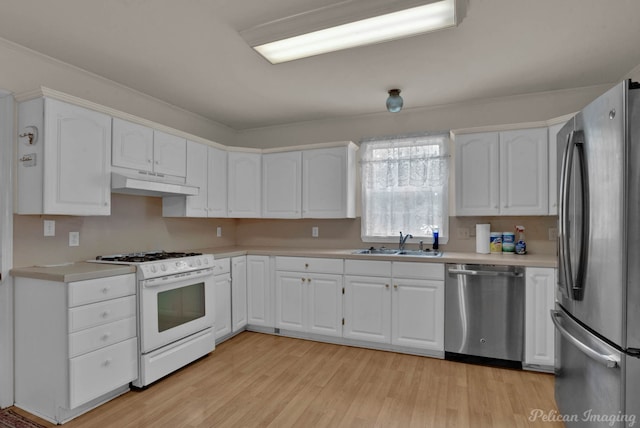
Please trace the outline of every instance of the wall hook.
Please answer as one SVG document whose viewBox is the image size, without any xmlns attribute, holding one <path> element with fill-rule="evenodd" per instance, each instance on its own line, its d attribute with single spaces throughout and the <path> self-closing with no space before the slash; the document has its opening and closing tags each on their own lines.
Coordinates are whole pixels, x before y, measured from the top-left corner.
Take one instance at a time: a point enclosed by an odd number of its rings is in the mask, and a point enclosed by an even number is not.
<svg viewBox="0 0 640 428">
<path fill-rule="evenodd" d="M 34 126 L 26 126 L 24 130 L 28 132 L 24 132 L 18 135 L 19 138 L 23 138 L 27 137 L 29 141 L 29 145 L 32 145 L 36 143 L 38 139 L 38 129 Z"/>
</svg>

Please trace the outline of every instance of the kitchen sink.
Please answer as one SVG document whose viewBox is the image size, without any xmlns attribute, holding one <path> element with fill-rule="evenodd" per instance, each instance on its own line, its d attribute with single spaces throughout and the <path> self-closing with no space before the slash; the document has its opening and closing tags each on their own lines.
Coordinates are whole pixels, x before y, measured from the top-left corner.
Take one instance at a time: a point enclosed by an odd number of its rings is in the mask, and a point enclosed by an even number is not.
<svg viewBox="0 0 640 428">
<path fill-rule="evenodd" d="M 440 251 L 427 249 L 423 251 L 419 250 L 404 250 L 392 249 L 383 247 L 379 248 L 371 247 L 367 249 L 359 249 L 352 252 L 352 254 L 371 255 L 393 255 L 421 257 L 440 257 L 444 254 Z"/>
</svg>

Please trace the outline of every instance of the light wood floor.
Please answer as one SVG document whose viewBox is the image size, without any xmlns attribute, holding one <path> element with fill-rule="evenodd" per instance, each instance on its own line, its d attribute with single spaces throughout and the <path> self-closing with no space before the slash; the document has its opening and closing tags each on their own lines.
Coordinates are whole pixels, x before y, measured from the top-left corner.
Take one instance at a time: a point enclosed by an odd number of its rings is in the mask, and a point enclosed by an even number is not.
<svg viewBox="0 0 640 428">
<path fill-rule="evenodd" d="M 218 346 L 215 352 L 141 391 L 132 391 L 64 425 L 69 428 L 108 427 L 330 427 L 515 427 L 538 426 L 547 428 L 563 426 L 558 422 L 529 421 L 531 410 L 540 409 L 546 414 L 557 411 L 553 397 L 553 375 L 464 364 L 429 358 L 327 344 L 255 333 L 246 332 Z"/>
</svg>

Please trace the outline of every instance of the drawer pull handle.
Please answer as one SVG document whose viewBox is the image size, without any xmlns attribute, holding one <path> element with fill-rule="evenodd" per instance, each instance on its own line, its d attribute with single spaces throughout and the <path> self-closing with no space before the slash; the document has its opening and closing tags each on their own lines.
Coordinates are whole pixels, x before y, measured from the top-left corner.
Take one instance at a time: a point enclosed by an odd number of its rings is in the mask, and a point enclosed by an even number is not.
<svg viewBox="0 0 640 428">
<path fill-rule="evenodd" d="M 102 315 L 103 318 L 107 318 L 110 314 L 110 312 L 111 311 L 107 310 L 103 312 Z"/>
<path fill-rule="evenodd" d="M 108 340 L 110 338 L 111 334 L 112 333 L 105 333 L 104 335 L 103 333 L 102 340 L 104 341 Z"/>
<path fill-rule="evenodd" d="M 104 287 L 102 290 L 103 294 L 107 294 L 109 290 L 109 288 L 108 287 Z"/>
<path fill-rule="evenodd" d="M 103 366 L 106 367 L 110 366 L 112 362 L 112 360 L 113 359 L 109 358 L 107 359 L 103 362 Z"/>
</svg>

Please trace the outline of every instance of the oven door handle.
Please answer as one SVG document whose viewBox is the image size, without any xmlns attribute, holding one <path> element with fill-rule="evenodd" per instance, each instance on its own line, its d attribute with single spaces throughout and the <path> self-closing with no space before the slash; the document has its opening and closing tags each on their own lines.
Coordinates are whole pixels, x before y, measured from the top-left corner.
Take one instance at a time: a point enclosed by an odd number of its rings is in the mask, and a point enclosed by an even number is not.
<svg viewBox="0 0 640 428">
<path fill-rule="evenodd" d="M 180 274 L 176 274 L 163 277 L 149 279 L 141 281 L 143 287 L 147 288 L 158 287 L 186 281 L 199 278 L 213 275 L 213 268 L 208 268 L 193 272 L 189 272 Z"/>
</svg>

